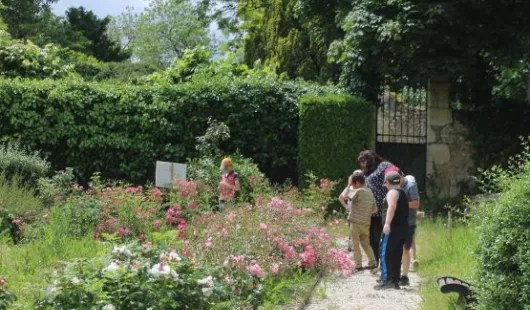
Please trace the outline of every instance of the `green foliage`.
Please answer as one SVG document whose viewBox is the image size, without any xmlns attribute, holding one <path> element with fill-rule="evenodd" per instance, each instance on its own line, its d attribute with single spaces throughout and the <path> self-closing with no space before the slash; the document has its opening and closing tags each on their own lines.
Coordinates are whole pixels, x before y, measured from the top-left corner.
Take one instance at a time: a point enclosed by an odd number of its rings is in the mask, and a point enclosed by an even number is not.
<svg viewBox="0 0 530 310">
<path fill-rule="evenodd" d="M 258 192 L 263 195 L 267 182 L 262 172 L 260 172 L 257 166 L 251 159 L 245 158 L 239 154 L 235 154 L 229 158 L 232 159 L 234 171 L 238 173 L 241 187 L 240 191 L 237 197 L 239 201 L 250 202 L 254 201 L 254 197 Z M 216 203 L 218 198 L 216 194 L 213 190 L 218 188 L 221 174 L 220 169 L 220 159 L 212 157 L 204 157 L 197 159 L 192 159 L 188 161 L 188 173 L 187 178 L 202 182 L 210 188 L 212 196 L 210 200 L 211 202 Z"/>
<path fill-rule="evenodd" d="M 24 150 L 20 146 L 16 145 L 8 145 L 0 148 L 0 172 L 6 179 L 10 180 L 14 177 L 20 177 L 22 181 L 31 185 L 36 185 L 38 179 L 47 175 L 50 168 L 50 164 L 41 158 L 39 152 L 30 153 Z"/>
<path fill-rule="evenodd" d="M 419 270 L 416 270 L 423 281 L 420 289 L 420 293 L 422 300 L 421 309 L 427 310 L 450 309 L 458 309 L 457 304 L 458 294 L 442 294 L 437 279 L 443 276 L 453 276 L 471 283 L 478 284 L 474 276 L 477 265 L 477 261 L 475 252 L 478 242 L 477 230 L 472 226 L 465 225 L 460 223 L 456 224 L 452 227 L 448 227 L 447 223 L 444 218 L 437 221 L 427 220 L 419 222 L 416 240 L 418 252 Z"/>
<path fill-rule="evenodd" d="M 145 63 L 162 68 L 168 67 L 172 62 L 174 58 L 182 57 L 185 49 L 209 44 L 208 25 L 201 17 L 198 7 L 190 0 L 150 0 L 148 5 L 144 12 L 139 15 L 134 13 L 131 8 L 114 19 L 110 29 L 110 36 L 123 43 L 123 47 L 132 53 L 133 58 Z"/>
<path fill-rule="evenodd" d="M 252 66 L 259 61 L 275 69 L 278 74 L 282 74 L 292 78 L 300 78 L 325 83 L 329 81 L 337 81 L 340 71 L 340 66 L 327 62 L 327 53 L 330 43 L 343 37 L 343 32 L 336 23 L 337 13 L 350 7 L 352 3 L 343 0 L 319 1 L 279 0 L 270 1 L 238 0 L 217 0 L 213 6 L 217 11 L 216 17 L 221 28 L 232 31 L 236 30 L 245 34 L 243 41 L 245 52 L 245 64 Z M 241 22 L 234 20 L 230 21 L 230 16 L 238 16 Z M 231 12 L 226 12 L 227 8 L 236 8 Z"/>
<path fill-rule="evenodd" d="M 500 3 L 496 0 L 482 1 L 440 1 L 420 0 L 393 1 L 361 0 L 355 2 L 342 22 L 342 26 L 345 32 L 344 38 L 335 42 L 331 53 L 333 60 L 343 63 L 342 82 L 370 99 L 377 94 L 380 84 L 385 80 L 415 85 L 436 74 L 448 74 L 460 88 L 458 92 L 461 100 L 472 105 L 486 105 L 492 96 L 494 86 L 502 84 L 521 85 L 514 80 L 527 80 L 528 76 L 514 74 L 514 70 L 523 74 L 522 68 L 529 58 L 530 27 L 527 22 L 530 3 L 524 1 L 506 2 Z M 504 93 L 497 88 L 496 93 Z"/>
<path fill-rule="evenodd" d="M 0 175 L 0 208 L 12 217 L 22 216 L 27 212 L 32 212 L 39 211 L 42 207 L 42 202 L 35 196 L 33 188 L 24 184 L 17 176 L 7 179 L 5 175 Z"/>
<path fill-rule="evenodd" d="M 509 158 L 522 150 L 519 136 L 530 136 L 530 129 L 527 125 L 530 121 L 530 107 L 527 102 L 512 100 L 496 100 L 495 104 L 469 109 L 462 108 L 454 110 L 454 114 L 458 120 L 468 129 L 468 140 L 472 144 L 474 152 L 474 161 L 477 167 L 485 169 L 495 165 L 507 166 Z"/>
<path fill-rule="evenodd" d="M 2 7 L 0 11 L 1 16 L 5 23 L 7 24 L 9 33 L 15 38 L 18 39 L 26 38 L 31 35 L 39 31 L 37 27 L 40 14 L 50 10 L 50 4 L 59 1 L 57 0 L 2 0 Z"/>
<path fill-rule="evenodd" d="M 483 204 L 478 211 L 479 219 L 479 251 L 478 282 L 481 288 L 480 305 L 481 309 L 524 309 L 530 302 L 530 292 L 527 284 L 530 277 L 530 251 L 527 245 L 530 241 L 530 237 L 528 233 L 530 208 L 530 146 L 525 143 L 523 152 L 512 160 L 509 169 L 503 169 L 496 167 L 484 172 L 479 180 L 483 184 L 486 191 L 493 189 L 500 190 L 501 194 L 498 200 Z"/>
<path fill-rule="evenodd" d="M 102 69 L 94 76 L 94 80 L 99 81 L 107 81 L 138 84 L 142 82 L 145 77 L 157 71 L 157 68 L 143 63 L 135 63 L 127 61 L 122 62 L 113 62 L 105 63 Z"/>
<path fill-rule="evenodd" d="M 86 78 L 90 78 L 99 72 L 104 65 L 95 59 L 95 58 L 50 44 L 43 47 L 42 48 L 30 42 L 25 43 L 17 41 L 5 40 L 0 40 L 0 67 L 3 76 L 15 78 L 15 77 L 30 78 L 62 78 L 72 76 L 80 76 Z"/>
<path fill-rule="evenodd" d="M 239 149 L 242 155 L 252 158 L 273 181 L 296 178 L 296 170 L 298 115 L 297 99 L 304 93 L 320 93 L 340 90 L 330 87 L 316 87 L 312 84 L 281 82 L 273 78 L 210 76 L 183 84 L 152 86 L 111 85 L 65 81 L 0 80 L 0 131 L 5 139 L 23 141 L 28 148 L 41 150 L 50 160 L 56 171 L 70 166 L 85 181 L 96 171 L 103 171 L 103 177 L 142 183 L 154 177 L 155 160 L 168 160 L 181 162 L 196 155 L 196 138 L 205 134 L 210 116 L 225 123 L 231 130 L 231 139 L 223 144 L 222 149 L 225 153 L 232 153 Z"/>
<path fill-rule="evenodd" d="M 70 28 L 80 36 L 86 38 L 90 43 L 85 49 L 79 50 L 102 61 L 109 62 L 118 62 L 128 59 L 130 55 L 125 51 L 122 50 L 119 42 L 111 40 L 107 34 L 107 29 L 110 22 L 110 17 L 98 18 L 92 11 L 88 11 L 83 7 L 76 8 L 72 7 L 66 11 L 66 20 Z"/>
<path fill-rule="evenodd" d="M 300 178 L 310 172 L 320 177 L 324 177 L 333 180 L 344 180 L 354 171 L 357 154 L 362 150 L 369 148 L 373 140 L 373 129 L 375 109 L 368 103 L 362 99 L 346 95 L 331 95 L 322 96 L 308 95 L 301 98 L 300 105 L 299 151 L 299 172 Z"/>
</svg>

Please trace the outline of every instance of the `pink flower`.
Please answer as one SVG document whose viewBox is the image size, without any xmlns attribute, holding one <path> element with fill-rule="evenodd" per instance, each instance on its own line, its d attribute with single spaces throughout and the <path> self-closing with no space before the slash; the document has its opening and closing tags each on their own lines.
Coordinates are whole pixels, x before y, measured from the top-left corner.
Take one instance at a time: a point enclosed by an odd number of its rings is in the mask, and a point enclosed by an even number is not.
<svg viewBox="0 0 530 310">
<path fill-rule="evenodd" d="M 260 229 L 265 230 L 268 228 L 266 224 L 265 223 L 261 223 L 259 224 L 260 228 Z"/>
<path fill-rule="evenodd" d="M 307 245 L 304 250 L 304 252 L 300 254 L 301 259 L 301 265 L 304 267 L 310 268 L 311 267 L 316 263 L 315 251 L 311 245 Z"/>
<path fill-rule="evenodd" d="M 213 243 L 212 245 L 212 238 L 210 237 L 206 240 L 205 245 L 208 249 L 209 248 L 212 247 Z"/>
<path fill-rule="evenodd" d="M 122 236 L 125 236 L 130 234 L 132 232 L 127 228 L 121 228 L 118 230 L 118 234 Z"/>
<path fill-rule="evenodd" d="M 196 209 L 198 205 L 196 201 L 195 200 L 191 202 L 188 207 L 190 208 L 188 209 L 194 210 Z"/>
<path fill-rule="evenodd" d="M 234 284 L 234 280 L 229 276 L 226 276 L 225 278 L 225 282 L 230 286 L 232 286 Z"/>
<path fill-rule="evenodd" d="M 330 248 L 328 252 L 327 257 L 334 265 L 335 269 L 338 269 L 342 271 L 343 275 L 347 277 L 351 276 L 353 268 L 354 268 L 354 264 L 349 258 L 349 256 L 347 252 L 334 248 Z"/>
<path fill-rule="evenodd" d="M 185 241 L 183 247 L 183 255 L 188 258 L 192 256 L 192 254 L 190 250 L 189 251 L 190 243 L 189 241 Z"/>
<path fill-rule="evenodd" d="M 182 198 L 187 198 L 192 197 L 190 198 L 195 198 L 198 196 L 197 185 L 194 181 L 188 181 L 180 180 L 176 182 L 179 190 L 179 196 Z"/>
<path fill-rule="evenodd" d="M 323 189 L 327 189 L 330 185 L 330 180 L 325 178 L 320 180 L 320 187 Z"/>
<path fill-rule="evenodd" d="M 0 278 L 0 287 L 1 287 L 5 286 L 6 282 L 5 278 Z"/>
<path fill-rule="evenodd" d="M 231 214 L 228 214 L 225 216 L 227 220 L 228 222 L 229 220 L 229 222 L 234 220 L 236 217 L 237 216 L 233 213 L 229 213 Z"/>
<path fill-rule="evenodd" d="M 153 188 L 151 192 L 151 196 L 156 199 L 161 199 L 163 197 L 163 193 L 160 189 L 156 188 Z"/>
<path fill-rule="evenodd" d="M 154 220 L 153 223 L 153 227 L 158 230 L 159 228 L 160 230 L 161 225 L 161 221 L 157 219 L 158 220 Z"/>
<path fill-rule="evenodd" d="M 255 262 L 251 262 L 253 263 L 251 265 L 247 267 L 247 269 L 251 275 L 255 276 L 260 278 L 264 276 L 264 272 L 260 266 Z"/>
<path fill-rule="evenodd" d="M 272 264 L 270 267 L 270 271 L 274 274 L 278 274 L 279 272 L 280 266 L 277 264 Z"/>
</svg>

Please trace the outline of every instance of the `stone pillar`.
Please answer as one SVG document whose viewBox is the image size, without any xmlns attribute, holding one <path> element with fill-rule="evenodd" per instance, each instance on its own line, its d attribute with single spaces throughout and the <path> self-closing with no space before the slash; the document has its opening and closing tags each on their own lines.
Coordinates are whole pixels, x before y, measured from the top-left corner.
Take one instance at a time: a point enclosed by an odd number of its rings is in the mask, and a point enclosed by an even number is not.
<svg viewBox="0 0 530 310">
<path fill-rule="evenodd" d="M 427 142 L 427 193 L 429 197 L 442 198 L 454 197 L 460 194 L 462 184 L 468 184 L 471 180 L 470 173 L 473 167 L 473 163 L 471 159 L 472 151 L 469 143 L 465 140 L 466 130 L 460 123 L 454 121 L 453 118 L 449 93 L 449 79 L 445 76 L 438 76 L 430 78 L 428 88 L 428 119 Z"/>
</svg>

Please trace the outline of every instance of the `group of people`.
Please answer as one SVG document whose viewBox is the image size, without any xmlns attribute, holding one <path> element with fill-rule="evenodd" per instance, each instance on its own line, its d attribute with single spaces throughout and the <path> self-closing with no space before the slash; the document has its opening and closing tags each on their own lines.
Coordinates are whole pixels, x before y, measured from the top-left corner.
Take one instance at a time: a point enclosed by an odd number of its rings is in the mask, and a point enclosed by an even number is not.
<svg viewBox="0 0 530 310">
<path fill-rule="evenodd" d="M 416 220 L 420 203 L 418 188 L 414 176 L 404 176 L 400 169 L 389 162 L 384 160 L 374 151 L 367 150 L 360 153 L 358 159 L 361 170 L 355 170 L 348 180 L 348 185 L 340 195 L 339 200 L 348 211 L 348 221 L 350 229 L 350 237 L 353 248 L 353 256 L 355 264 L 357 270 L 370 269 L 374 274 L 381 270 L 381 275 L 374 288 L 378 290 L 383 289 L 398 289 L 409 284 L 408 274 L 411 262 L 411 249 L 414 260 L 413 264 L 417 265 L 414 239 L 416 228 Z M 362 263 L 361 246 L 368 259 L 368 265 L 363 267 Z"/>
<path fill-rule="evenodd" d="M 380 269 L 381 275 L 374 289 L 398 289 L 409 284 L 408 274 L 412 255 L 413 259 L 412 264 L 417 264 L 414 238 L 416 229 L 416 220 L 420 203 L 419 191 L 414 177 L 409 175 L 405 176 L 398 168 L 388 161 L 384 160 L 374 151 L 368 150 L 360 152 L 358 159 L 360 170 L 355 170 L 348 180 L 348 185 L 340 195 L 339 200 L 348 211 L 348 220 L 354 260 L 357 271 L 369 268 L 375 275 Z M 222 160 L 221 168 L 222 172 L 219 184 L 219 200 L 218 211 L 222 211 L 225 203 L 234 199 L 240 189 L 239 175 L 234 171 L 230 157 Z M 363 267 L 362 261 L 361 246 L 368 259 L 368 265 Z"/>
</svg>

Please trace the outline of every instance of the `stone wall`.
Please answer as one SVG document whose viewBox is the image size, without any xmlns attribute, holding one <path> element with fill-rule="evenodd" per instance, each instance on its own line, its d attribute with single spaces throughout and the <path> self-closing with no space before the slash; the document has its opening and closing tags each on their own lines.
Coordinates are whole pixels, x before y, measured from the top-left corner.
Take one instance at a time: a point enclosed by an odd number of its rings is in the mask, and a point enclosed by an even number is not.
<svg viewBox="0 0 530 310">
<path fill-rule="evenodd" d="M 474 182 L 472 176 L 474 165 L 472 158 L 472 154 L 473 150 L 469 141 L 465 138 L 467 133 L 466 128 L 461 124 L 453 119 L 449 94 L 449 83 L 447 77 L 436 77 L 429 80 L 427 144 L 427 193 L 430 197 L 443 198 L 454 197 L 460 194 L 461 189 L 465 186 L 474 187 Z"/>
</svg>

